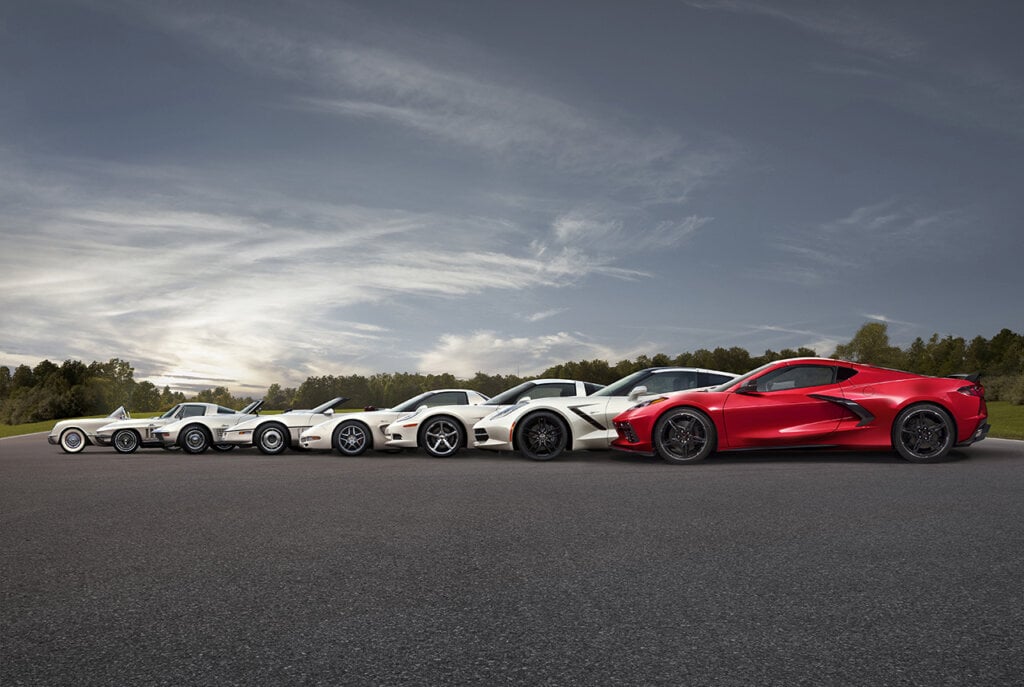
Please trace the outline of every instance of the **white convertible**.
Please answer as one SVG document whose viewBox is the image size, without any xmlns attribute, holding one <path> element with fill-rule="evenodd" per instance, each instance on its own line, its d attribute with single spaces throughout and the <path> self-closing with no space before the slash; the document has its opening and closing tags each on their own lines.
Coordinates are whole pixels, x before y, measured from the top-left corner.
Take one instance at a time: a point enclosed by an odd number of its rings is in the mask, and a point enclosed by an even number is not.
<svg viewBox="0 0 1024 687">
<path fill-rule="evenodd" d="M 96 444 L 96 433 L 99 428 L 114 421 L 129 419 L 130 415 L 124 406 L 120 406 L 109 415 L 103 418 L 78 418 L 58 421 L 54 426 L 47 438 L 49 444 L 58 445 L 67 453 L 77 453 L 82 451 L 87 445 Z"/>
<path fill-rule="evenodd" d="M 386 441 L 382 428 L 398 418 L 422 407 L 479 405 L 487 401 L 488 397 L 475 391 L 466 389 L 443 389 L 422 393 L 392 408 L 371 409 L 360 412 L 340 414 L 301 433 L 299 440 L 301 448 L 311 450 L 329 450 L 333 448 L 343 455 L 358 456 L 370 449 L 383 449 Z"/>
<path fill-rule="evenodd" d="M 420 408 L 381 427 L 381 431 L 387 438 L 385 446 L 389 448 L 410 448 L 423 447 L 426 452 L 435 457 L 445 457 L 453 455 L 467 445 L 467 439 L 474 424 L 486 416 L 500 409 L 517 403 L 527 398 L 576 397 L 590 394 L 600 389 L 600 385 L 580 381 L 560 379 L 541 379 L 524 383 L 503 392 L 479 405 L 457 405 Z"/>
<path fill-rule="evenodd" d="M 533 399 L 498 411 L 477 422 L 474 427 L 475 448 L 502 451 L 517 451 L 534 460 L 552 460 L 567 450 L 608 449 L 616 434 L 612 421 L 615 416 L 640 402 L 671 392 L 700 389 L 723 383 L 737 376 L 731 373 L 697 368 L 669 367 L 645 369 L 629 375 L 586 397 Z"/>
<path fill-rule="evenodd" d="M 310 410 L 290 410 L 282 414 L 263 416 L 239 423 L 223 433 L 219 440 L 223 443 L 243 447 L 250 447 L 254 445 L 264 454 L 273 455 L 283 452 L 287 448 L 297 446 L 300 434 L 311 427 L 324 421 L 333 416 L 335 407 L 348 399 L 344 397 L 337 397 Z"/>
<path fill-rule="evenodd" d="M 259 401 L 251 403 L 240 411 L 210 403 L 195 402 L 179 403 L 158 417 L 129 419 L 107 423 L 96 431 L 96 443 L 103 446 L 113 446 L 118 453 L 133 453 L 141 447 L 164 447 L 164 443 L 156 436 L 156 430 L 180 421 L 195 418 L 211 418 L 234 422 L 249 417 L 263 402 Z M 223 446 L 218 450 L 226 450 Z"/>
<path fill-rule="evenodd" d="M 235 411 L 210 404 L 198 404 L 211 406 L 220 411 L 207 413 L 203 415 L 184 416 L 152 431 L 152 435 L 165 449 L 179 447 L 186 453 L 195 454 L 204 453 L 209 447 L 221 451 L 232 450 L 233 446 L 222 441 L 223 434 L 226 429 L 239 423 L 256 417 L 264 402 L 260 400 L 252 403 L 239 411 Z"/>
</svg>

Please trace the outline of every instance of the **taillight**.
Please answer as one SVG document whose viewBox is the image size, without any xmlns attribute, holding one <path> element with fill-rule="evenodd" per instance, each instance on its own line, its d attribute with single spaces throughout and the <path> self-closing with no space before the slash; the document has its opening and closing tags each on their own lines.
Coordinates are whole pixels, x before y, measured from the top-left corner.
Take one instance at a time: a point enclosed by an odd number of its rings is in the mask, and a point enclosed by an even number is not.
<svg viewBox="0 0 1024 687">
<path fill-rule="evenodd" d="M 957 392 L 969 396 L 984 398 L 984 388 L 979 383 L 974 385 L 966 386 L 957 389 Z"/>
</svg>

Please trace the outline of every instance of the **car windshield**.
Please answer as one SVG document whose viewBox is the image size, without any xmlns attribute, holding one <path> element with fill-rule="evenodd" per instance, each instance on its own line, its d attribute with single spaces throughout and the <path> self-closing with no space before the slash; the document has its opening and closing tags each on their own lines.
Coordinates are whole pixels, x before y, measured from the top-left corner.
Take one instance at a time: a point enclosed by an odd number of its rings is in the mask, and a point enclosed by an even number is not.
<svg viewBox="0 0 1024 687">
<path fill-rule="evenodd" d="M 645 369 L 629 375 L 591 394 L 591 396 L 627 396 L 632 389 L 642 380 L 647 378 L 651 374 L 651 370 Z"/>
<path fill-rule="evenodd" d="M 182 404 L 178 404 L 173 407 L 160 416 L 160 419 L 170 418 L 174 416 L 180 408 Z"/>
<path fill-rule="evenodd" d="M 533 382 L 525 382 L 517 386 L 507 390 L 488 400 L 483 405 L 499 406 L 502 405 L 510 405 L 514 404 L 517 398 L 525 392 L 533 387 L 538 386 Z"/>
<path fill-rule="evenodd" d="M 727 381 L 720 385 L 708 389 L 708 391 L 717 392 L 724 391 L 731 387 L 741 384 L 752 376 L 756 375 L 776 363 L 778 361 L 774 361 L 765 364 L 741 376 Z"/>
<path fill-rule="evenodd" d="M 426 400 L 436 392 L 428 391 L 414 397 L 394 407 L 390 410 L 401 412 L 412 411 L 419 407 Z"/>
</svg>

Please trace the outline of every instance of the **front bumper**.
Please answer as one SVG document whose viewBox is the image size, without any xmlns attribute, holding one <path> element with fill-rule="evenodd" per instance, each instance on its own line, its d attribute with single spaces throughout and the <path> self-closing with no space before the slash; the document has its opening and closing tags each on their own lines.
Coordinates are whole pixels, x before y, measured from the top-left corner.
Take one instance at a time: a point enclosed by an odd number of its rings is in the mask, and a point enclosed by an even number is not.
<svg viewBox="0 0 1024 687">
<path fill-rule="evenodd" d="M 489 430 L 484 427 L 476 427 L 474 430 L 474 448 L 487 450 L 502 451 L 513 451 L 514 447 L 510 435 L 510 431 L 506 428 L 497 431 L 493 428 Z"/>
<path fill-rule="evenodd" d="M 47 438 L 48 443 L 52 445 L 58 445 L 59 443 L 59 436 L 53 435 L 48 435 Z"/>
<path fill-rule="evenodd" d="M 108 447 L 112 445 L 112 434 L 106 434 L 102 435 L 98 434 L 93 437 L 93 440 L 96 445 Z"/>
</svg>

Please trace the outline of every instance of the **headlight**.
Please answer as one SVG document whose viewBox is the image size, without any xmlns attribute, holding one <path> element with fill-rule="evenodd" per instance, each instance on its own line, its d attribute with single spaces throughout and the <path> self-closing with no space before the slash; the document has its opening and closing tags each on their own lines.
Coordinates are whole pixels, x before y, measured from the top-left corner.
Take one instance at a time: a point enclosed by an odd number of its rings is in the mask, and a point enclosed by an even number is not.
<svg viewBox="0 0 1024 687">
<path fill-rule="evenodd" d="M 520 404 L 508 407 L 495 412 L 485 418 L 485 421 L 495 420 L 508 415 L 515 411 L 519 408 Z"/>
<path fill-rule="evenodd" d="M 643 408 L 655 404 L 668 400 L 666 396 L 659 397 L 641 402 L 631 407 L 630 410 L 633 410 Z"/>
<path fill-rule="evenodd" d="M 420 408 L 409 414 L 396 419 L 391 424 L 404 422 L 409 420 L 417 416 L 423 412 L 426 408 Z"/>
</svg>

